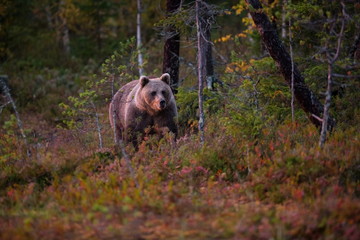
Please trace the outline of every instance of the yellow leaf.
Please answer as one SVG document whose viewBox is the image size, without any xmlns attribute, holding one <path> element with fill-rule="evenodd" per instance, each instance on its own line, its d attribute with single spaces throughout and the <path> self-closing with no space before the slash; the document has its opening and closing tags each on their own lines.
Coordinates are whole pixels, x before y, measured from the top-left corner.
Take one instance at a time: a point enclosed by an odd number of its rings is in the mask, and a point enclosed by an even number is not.
<svg viewBox="0 0 360 240">
<path fill-rule="evenodd" d="M 229 66 L 227 66 L 225 70 L 226 73 L 232 73 L 235 71 Z"/>
<path fill-rule="evenodd" d="M 240 33 L 236 35 L 237 37 L 246 38 L 247 37 L 246 34 L 242 33 Z"/>
</svg>

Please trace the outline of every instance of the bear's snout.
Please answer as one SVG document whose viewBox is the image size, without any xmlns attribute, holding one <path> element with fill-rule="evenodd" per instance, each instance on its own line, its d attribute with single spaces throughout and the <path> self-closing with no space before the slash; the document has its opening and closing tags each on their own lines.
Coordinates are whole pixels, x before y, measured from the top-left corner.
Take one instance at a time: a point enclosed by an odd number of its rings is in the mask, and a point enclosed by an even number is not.
<svg viewBox="0 0 360 240">
<path fill-rule="evenodd" d="M 160 103 L 160 108 L 163 109 L 166 107 L 166 101 L 165 100 L 161 100 Z"/>
</svg>

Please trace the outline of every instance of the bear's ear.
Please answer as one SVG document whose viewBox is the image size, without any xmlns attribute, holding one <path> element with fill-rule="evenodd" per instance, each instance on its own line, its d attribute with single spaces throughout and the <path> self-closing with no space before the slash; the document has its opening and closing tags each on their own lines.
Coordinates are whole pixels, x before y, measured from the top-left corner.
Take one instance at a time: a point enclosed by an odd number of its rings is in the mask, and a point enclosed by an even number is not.
<svg viewBox="0 0 360 240">
<path fill-rule="evenodd" d="M 168 84 L 169 86 L 170 82 L 170 75 L 168 73 L 164 73 L 160 78 L 160 80 Z"/>
<path fill-rule="evenodd" d="M 142 88 L 143 87 L 149 82 L 149 78 L 145 76 L 141 76 L 140 79 L 140 83 Z"/>
</svg>

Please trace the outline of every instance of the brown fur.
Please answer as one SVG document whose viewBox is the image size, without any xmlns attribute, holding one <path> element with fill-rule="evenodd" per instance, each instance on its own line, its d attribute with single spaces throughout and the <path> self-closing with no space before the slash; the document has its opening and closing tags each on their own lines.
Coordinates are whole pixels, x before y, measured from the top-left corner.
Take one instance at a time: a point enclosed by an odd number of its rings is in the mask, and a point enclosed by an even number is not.
<svg viewBox="0 0 360 240">
<path fill-rule="evenodd" d="M 142 138 L 143 137 L 146 129 L 150 127 L 150 133 L 156 133 L 162 135 L 166 132 L 170 131 L 177 135 L 177 127 L 176 123 L 177 113 L 177 109 L 175 99 L 169 86 L 170 78 L 169 74 L 165 73 L 159 78 L 148 79 L 150 78 L 143 76 L 139 80 L 135 80 L 123 86 L 114 96 L 109 108 L 109 117 L 111 125 L 115 129 L 117 139 L 122 139 L 125 141 L 131 141 L 135 146 L 137 143 L 137 137 L 139 133 Z"/>
</svg>

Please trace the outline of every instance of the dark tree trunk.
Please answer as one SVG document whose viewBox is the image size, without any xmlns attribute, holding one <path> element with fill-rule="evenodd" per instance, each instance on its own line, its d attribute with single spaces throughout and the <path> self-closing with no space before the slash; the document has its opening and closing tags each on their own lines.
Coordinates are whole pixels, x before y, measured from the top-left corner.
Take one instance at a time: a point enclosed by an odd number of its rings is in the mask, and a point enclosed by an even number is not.
<svg viewBox="0 0 360 240">
<path fill-rule="evenodd" d="M 100 54 L 102 50 L 102 44 L 101 29 L 102 25 L 101 27 L 101 14 L 99 9 L 97 9 L 96 14 L 96 38 L 97 48 Z"/>
<path fill-rule="evenodd" d="M 67 19 L 65 13 L 65 8 L 66 8 L 64 0 L 62 0 L 61 2 L 60 0 L 59 7 L 60 11 L 58 15 L 59 21 L 59 41 L 61 44 L 61 46 L 66 55 L 70 55 L 70 42 L 69 29 L 67 23 Z"/>
<path fill-rule="evenodd" d="M 180 35 L 174 26 L 168 26 L 166 30 L 165 37 L 166 39 L 164 47 L 163 69 L 163 73 L 169 73 L 171 78 L 171 87 L 176 94 L 179 81 L 179 62 L 180 40 Z M 182 0 L 167 0 L 167 12 L 168 16 L 175 13 L 179 8 Z"/>
<path fill-rule="evenodd" d="M 213 76 L 214 74 L 214 69 L 212 53 L 211 35 L 211 31 L 210 27 L 208 27 L 205 29 L 204 36 L 207 42 L 206 43 L 205 55 L 206 61 L 206 75 L 209 76 Z"/>
<path fill-rule="evenodd" d="M 6 16 L 2 17 L 0 17 L 0 26 L 2 26 L 0 30 L 0 40 L 1 38 L 0 45 L 0 64 L 4 63 L 7 59 L 8 55 L 7 51 L 8 49 L 9 36 L 7 32 L 8 32 L 8 28 L 9 27 L 5 26 L 6 22 Z"/>
<path fill-rule="evenodd" d="M 201 5 L 202 11 L 200 18 L 203 20 L 201 20 L 204 42 L 205 54 L 205 58 L 206 78 L 207 88 L 213 90 L 215 89 L 215 83 L 217 80 L 214 73 L 214 63 L 212 53 L 211 31 L 211 26 L 214 21 L 214 16 L 212 15 L 211 8 L 206 2 L 207 1 L 201 1 Z"/>
<path fill-rule="evenodd" d="M 279 68 L 281 73 L 285 79 L 289 86 L 291 86 L 291 76 L 294 75 L 294 94 L 296 99 L 302 108 L 307 114 L 312 123 L 318 128 L 321 129 L 322 125 L 322 117 L 324 108 L 318 99 L 314 94 L 307 86 L 295 63 L 293 73 L 292 70 L 291 58 L 277 34 L 276 30 L 265 13 L 262 11 L 262 6 L 258 0 L 245 0 L 250 6 L 250 13 L 255 24 L 270 55 L 275 61 Z M 329 116 L 328 123 L 328 129 L 331 130 L 335 125 L 335 120 Z"/>
<path fill-rule="evenodd" d="M 360 55 L 359 51 L 360 45 L 360 33 L 359 33 L 356 38 L 353 45 L 350 49 L 349 53 L 350 59 L 355 60 L 356 58 L 356 60 L 360 59 Z"/>
<path fill-rule="evenodd" d="M 213 16 L 208 15 L 208 13 L 204 13 L 205 23 L 204 29 L 205 47 L 205 55 L 206 75 L 207 87 L 213 91 L 215 87 L 214 84 L 216 80 L 214 74 L 214 66 L 212 54 L 211 32 L 211 24 Z"/>
</svg>

